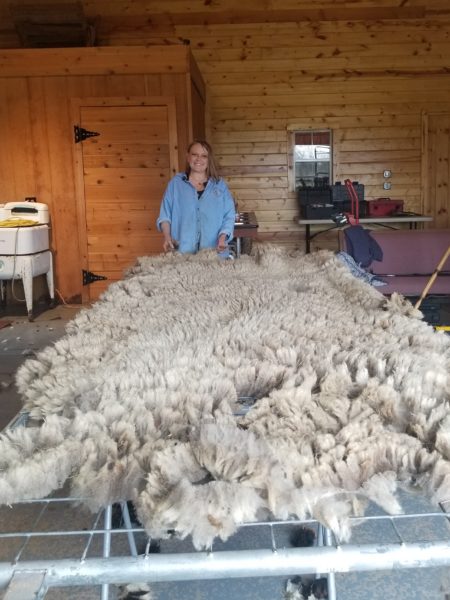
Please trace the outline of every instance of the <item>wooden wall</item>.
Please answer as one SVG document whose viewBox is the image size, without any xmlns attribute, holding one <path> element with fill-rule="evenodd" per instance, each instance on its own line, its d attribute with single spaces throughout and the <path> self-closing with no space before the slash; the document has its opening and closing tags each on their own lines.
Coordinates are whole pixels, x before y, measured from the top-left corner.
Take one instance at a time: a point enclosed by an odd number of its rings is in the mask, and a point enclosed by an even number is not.
<svg viewBox="0 0 450 600">
<path fill-rule="evenodd" d="M 81 0 L 86 16 L 97 23 L 97 43 L 105 49 L 120 46 L 164 44 L 168 50 L 188 43 L 207 87 L 207 132 L 240 210 L 256 210 L 262 237 L 297 245 L 303 233 L 294 220 L 298 213 L 294 194 L 289 185 L 290 155 L 289 132 L 296 128 L 331 128 L 334 136 L 334 180 L 349 178 L 365 183 L 367 199 L 388 195 L 405 200 L 405 210 L 429 212 L 439 227 L 450 227 L 449 201 L 445 191 L 450 173 L 435 163 L 445 160 L 445 131 L 441 132 L 440 151 L 433 148 L 434 133 L 426 128 L 450 114 L 450 6 L 448 0 L 340 0 L 336 3 L 325 0 L 247 0 L 244 8 L 239 0 L 167 0 L 163 3 L 156 0 Z M 30 82 L 9 82 L 7 108 L 15 116 L 8 127 L 15 128 L 19 114 L 29 114 L 29 104 L 22 102 L 22 94 L 29 94 Z M 6 159 L 19 182 L 18 172 L 36 172 L 36 181 L 43 181 L 50 163 Z M 0 45 L 10 47 L 19 44 L 8 23 L 7 8 L 0 8 L 3 24 Z M 58 88 L 46 93 L 47 82 L 37 81 L 33 89 L 50 104 L 41 110 L 49 114 L 55 94 L 65 94 Z M 42 135 L 59 136 L 54 127 L 47 129 L 40 118 L 29 115 L 29 130 L 42 131 Z M 87 78 L 83 86 L 116 86 L 114 76 L 105 75 L 102 83 L 90 84 Z M 392 171 L 390 192 L 383 190 L 383 170 Z M 35 144 L 36 135 L 16 138 L 14 145 Z M 196 91 L 189 98 L 195 122 Z M 68 192 L 61 188 L 55 193 L 62 203 Z M 60 159 L 70 175 L 70 168 L 63 152 Z M 74 86 L 69 76 L 65 85 Z M 0 156 L 10 151 L 2 147 Z M 41 185 L 39 196 L 47 192 Z"/>
<path fill-rule="evenodd" d="M 186 145 L 193 135 L 203 133 L 204 127 L 201 114 L 203 83 L 197 73 L 191 80 L 190 71 L 192 67 L 189 49 L 185 46 L 174 46 L 169 49 L 146 48 L 92 48 L 57 50 L 13 50 L 0 52 L 0 203 L 19 200 L 31 195 L 49 205 L 52 225 L 51 234 L 55 261 L 56 286 L 63 297 L 70 302 L 81 299 L 81 281 L 82 257 L 85 252 L 78 242 L 77 201 L 75 184 L 73 124 L 71 114 L 71 99 L 101 97 L 140 97 L 167 96 L 175 98 L 177 114 L 178 164 L 184 166 Z M 191 113 L 195 88 L 195 124 Z"/>
<path fill-rule="evenodd" d="M 422 161 L 424 139 L 422 123 L 428 113 L 450 113 L 450 5 L 442 0 L 403 3 L 403 8 L 396 8 L 394 2 L 339 2 L 339 9 L 335 3 L 314 2 L 309 10 L 306 2 L 267 2 L 266 16 L 239 13 L 237 1 L 225 0 L 219 4 L 191 2 L 193 15 L 187 16 L 185 3 L 168 0 L 163 10 L 173 12 L 165 19 L 154 3 L 151 23 L 142 22 L 137 28 L 138 15 L 127 13 L 127 26 L 108 26 L 106 20 L 100 27 L 100 44 L 177 43 L 187 40 L 207 85 L 209 134 L 227 179 L 241 210 L 256 210 L 261 231 L 269 239 L 285 239 L 294 244 L 299 240 L 300 231 L 294 220 L 298 213 L 294 193 L 289 189 L 290 148 L 288 132 L 294 128 L 332 128 L 334 138 L 334 180 L 348 178 L 365 183 L 367 199 L 385 196 L 404 199 L 406 210 L 421 212 L 426 207 L 434 217 L 434 203 L 425 200 L 427 184 Z M 384 169 L 392 170 L 391 191 L 387 192 L 382 187 Z M 450 217 L 440 212 L 439 226 L 450 226 Z M 204 15 L 201 25 L 196 20 L 199 14 Z M 247 6 L 256 10 L 256 1 Z"/>
</svg>

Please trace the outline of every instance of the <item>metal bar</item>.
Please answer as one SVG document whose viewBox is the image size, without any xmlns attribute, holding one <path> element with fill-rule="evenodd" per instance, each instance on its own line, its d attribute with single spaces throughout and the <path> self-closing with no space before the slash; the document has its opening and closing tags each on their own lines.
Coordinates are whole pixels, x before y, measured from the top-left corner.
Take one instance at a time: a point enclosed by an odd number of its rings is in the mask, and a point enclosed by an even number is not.
<svg viewBox="0 0 450 600">
<path fill-rule="evenodd" d="M 336 600 L 337 596 L 336 589 L 335 572 L 328 572 L 327 575 L 328 600 Z M 325 546 L 329 547 L 333 547 L 332 538 L 332 533 L 328 528 L 324 528 L 323 534 L 324 538 L 324 542 Z M 339 550 L 339 547 L 336 549 Z"/>
<path fill-rule="evenodd" d="M 29 419 L 29 412 L 23 411 L 21 411 L 10 421 L 4 429 L 3 431 L 5 431 L 9 429 L 16 429 L 14 428 L 25 426 Z"/>
<path fill-rule="evenodd" d="M 68 531 L 62 530 L 50 531 L 22 532 L 0 533 L 0 540 L 10 538 L 43 538 L 48 537 L 75 536 L 100 535 L 104 535 L 106 531 L 108 531 L 112 534 L 124 533 L 124 529 L 114 529 L 108 530 L 100 528 L 96 530 L 85 529 L 81 530 L 72 530 Z M 129 530 L 132 533 L 139 533 L 143 531 L 143 527 L 136 527 Z"/>
<path fill-rule="evenodd" d="M 112 505 L 108 505 L 105 509 L 104 516 L 104 528 L 105 530 L 104 534 L 103 547 L 103 558 L 107 559 L 110 557 L 111 547 L 111 538 L 112 516 Z M 101 595 L 101 600 L 109 600 L 109 583 L 102 582 Z"/>
<path fill-rule="evenodd" d="M 128 508 L 127 502 L 123 501 L 120 504 L 125 527 L 126 527 L 129 546 L 130 548 L 130 552 L 132 556 L 137 556 L 138 554 L 132 529 L 130 516 Z"/>
<path fill-rule="evenodd" d="M 279 548 L 276 553 L 269 549 L 254 549 L 242 551 L 223 551 L 210 553 L 204 552 L 140 556 L 136 557 L 116 557 L 89 559 L 83 562 L 70 559 L 22 562 L 20 570 L 33 571 L 47 571 L 46 583 L 50 587 L 59 586 L 113 584 L 140 582 L 160 582 L 270 576 L 288 576 L 295 573 L 300 575 L 322 573 L 350 572 L 450 566 L 450 541 L 429 543 L 352 545 L 335 547 Z M 7 586 L 17 567 L 8 563 L 1 563 L 0 568 L 0 588 Z"/>
<path fill-rule="evenodd" d="M 123 533 L 124 529 L 106 529 L 96 528 L 97 520 L 96 520 L 92 529 L 83 529 L 47 531 L 29 531 L 23 532 L 17 531 L 5 533 L 0 532 L 0 540 L 10 538 L 30 538 L 72 536 L 102 535 L 107 531 L 112 534 Z M 402 514 L 393 516 L 389 515 L 376 515 L 360 517 L 350 517 L 350 521 L 356 524 L 372 521 L 398 521 L 412 519 L 418 519 L 423 520 L 424 518 L 437 517 L 443 520 L 443 524 L 447 523 L 450 519 L 447 512 L 437 512 Z M 283 521 L 284 520 L 263 521 L 249 522 L 240 524 L 239 528 L 269 527 L 280 525 L 288 525 L 292 526 L 299 525 L 317 525 L 317 520 L 313 519 L 294 519 Z M 53 499 L 46 501 L 27 501 L 19 504 L 40 504 L 44 502 L 46 505 L 55 502 L 59 502 L 63 499 Z M 133 533 L 140 533 L 145 530 L 139 525 L 138 527 L 130 527 L 129 531 Z M 66 501 L 73 500 L 65 498 Z M 34 522 L 37 523 L 38 519 Z"/>
<path fill-rule="evenodd" d="M 80 560 L 83 561 L 86 559 L 88 552 L 94 538 L 95 528 L 96 528 L 100 519 L 101 513 L 101 511 L 99 511 L 96 516 L 93 526 L 94 530 L 88 531 L 86 532 L 88 536 L 88 538 L 85 547 L 81 556 Z"/>
<path fill-rule="evenodd" d="M 305 226 L 305 253 L 308 254 L 310 253 L 311 233 L 310 234 L 311 230 L 310 225 L 308 222 Z"/>
<path fill-rule="evenodd" d="M 14 563 L 18 563 L 22 554 L 30 540 L 32 536 L 30 535 L 26 535 L 25 538 L 14 559 Z M 48 506 L 48 504 L 44 504 L 40 511 L 39 512 L 33 523 L 32 528 L 33 529 L 35 528 L 41 519 L 42 516 L 46 510 Z"/>
<path fill-rule="evenodd" d="M 270 526 L 271 542 L 271 546 L 272 552 L 276 553 L 277 551 L 277 547 L 275 535 L 273 526 Z"/>
<path fill-rule="evenodd" d="M 241 254 L 241 238 L 238 234 L 236 237 L 236 258 L 240 258 Z"/>
<path fill-rule="evenodd" d="M 390 522 L 390 523 L 400 543 L 404 543 L 403 537 L 402 536 L 395 523 L 395 519 L 391 517 Z"/>
<path fill-rule="evenodd" d="M 3 600 L 41 600 L 46 595 L 47 587 L 45 584 L 46 571 L 19 571 L 14 574 L 3 597 Z"/>
</svg>

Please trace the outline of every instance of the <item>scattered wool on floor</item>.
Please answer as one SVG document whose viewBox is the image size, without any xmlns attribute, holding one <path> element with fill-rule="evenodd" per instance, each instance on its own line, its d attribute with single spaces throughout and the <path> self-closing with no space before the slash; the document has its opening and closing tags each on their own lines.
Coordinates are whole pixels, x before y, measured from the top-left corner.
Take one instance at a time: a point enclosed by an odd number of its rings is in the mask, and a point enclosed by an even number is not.
<svg viewBox="0 0 450 600">
<path fill-rule="evenodd" d="M 395 494 L 398 484 L 419 487 L 436 503 L 450 498 L 450 338 L 422 321 L 420 312 L 398 295 L 387 301 L 378 290 L 354 278 L 332 253 L 325 251 L 306 256 L 267 246 L 256 246 L 253 255 L 219 263 L 213 250 L 190 256 L 171 255 L 141 258 L 123 280 L 110 286 L 100 301 L 74 318 L 62 339 L 25 362 L 17 373 L 17 384 L 35 426 L 10 430 L 0 437 L 0 504 L 48 495 L 70 478 L 72 492 L 94 510 L 111 502 L 131 499 L 145 528 L 155 538 L 175 529 L 181 538 L 191 534 L 196 548 L 208 546 L 217 535 L 226 540 L 240 523 L 271 515 L 278 519 L 315 516 L 342 540 L 350 539 L 350 516 L 363 514 L 368 498 L 393 514 L 402 511 Z M 239 397 L 256 397 L 256 404 L 244 416 L 236 416 Z"/>
</svg>

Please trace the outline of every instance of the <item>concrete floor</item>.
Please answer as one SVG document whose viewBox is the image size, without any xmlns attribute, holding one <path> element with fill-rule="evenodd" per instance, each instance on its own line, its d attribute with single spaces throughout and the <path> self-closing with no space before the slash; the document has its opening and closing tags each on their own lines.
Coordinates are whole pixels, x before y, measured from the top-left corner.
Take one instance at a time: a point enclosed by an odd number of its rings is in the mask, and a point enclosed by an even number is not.
<svg viewBox="0 0 450 600">
<path fill-rule="evenodd" d="M 27 358 L 64 335 L 66 323 L 77 313 L 78 307 L 59 306 L 54 309 L 42 312 L 30 323 L 25 316 L 8 315 L 7 311 L 0 315 L 0 429 L 6 428 L 22 406 L 14 385 L 14 374 L 19 365 Z M 383 572 L 337 574 L 336 578 L 337 600 L 450 600 L 450 568 L 431 568 Z M 160 583 L 152 585 L 155 600 L 204 600 L 208 599 L 271 600 L 283 599 L 287 577 L 259 577 L 248 579 Z M 81 508 L 62 502 L 49 507 L 41 520 L 40 526 L 55 529 L 92 529 L 95 517 Z M 22 559 L 36 559 L 50 552 L 56 559 L 74 554 L 79 557 L 78 541 L 63 535 L 57 544 L 55 540 L 36 540 L 28 545 Z M 0 507 L 0 531 L 27 531 L 36 515 L 37 505 L 13 507 Z M 48 600 L 92 600 L 100 598 L 100 587 L 51 588 L 44 597 Z M 226 544 L 226 549 L 239 549 L 246 545 L 255 548 L 267 543 L 261 539 L 262 533 L 250 528 L 233 536 Z M 406 536 L 415 534 L 421 540 L 442 535 L 442 523 L 418 522 L 405 531 Z M 370 532 L 364 527 L 356 527 L 352 543 L 365 543 L 370 535 L 377 539 L 384 535 L 383 525 L 375 525 Z M 422 513 L 436 510 L 423 499 L 406 495 L 403 499 L 409 510 Z M 13 560 L 20 541 L 11 541 L 2 546 L 0 541 L 0 562 Z M 185 551 L 189 541 L 181 542 L 162 542 L 161 552 L 166 553 Z M 293 529 L 285 526 L 277 531 L 279 546 L 289 546 Z M 95 539 L 90 552 L 101 552 L 101 540 Z M 113 550 L 119 556 L 127 541 L 122 539 Z M 117 589 L 111 585 L 110 600 L 117 598 Z M 379 514 L 380 510 L 373 506 L 370 511 Z M 447 537 L 450 544 L 450 528 Z"/>
</svg>

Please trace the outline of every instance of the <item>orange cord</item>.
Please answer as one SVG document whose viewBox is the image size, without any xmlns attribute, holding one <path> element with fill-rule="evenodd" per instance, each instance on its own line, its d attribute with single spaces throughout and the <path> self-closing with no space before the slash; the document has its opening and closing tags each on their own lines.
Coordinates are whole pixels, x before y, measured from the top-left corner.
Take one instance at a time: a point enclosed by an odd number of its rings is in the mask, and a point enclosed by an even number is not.
<svg viewBox="0 0 450 600">
<path fill-rule="evenodd" d="M 67 303 L 60 291 L 56 288 L 55 287 L 55 291 L 60 300 L 61 300 L 63 307 L 68 308 L 82 308 L 82 305 L 75 304 L 71 304 Z"/>
</svg>

